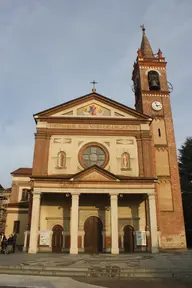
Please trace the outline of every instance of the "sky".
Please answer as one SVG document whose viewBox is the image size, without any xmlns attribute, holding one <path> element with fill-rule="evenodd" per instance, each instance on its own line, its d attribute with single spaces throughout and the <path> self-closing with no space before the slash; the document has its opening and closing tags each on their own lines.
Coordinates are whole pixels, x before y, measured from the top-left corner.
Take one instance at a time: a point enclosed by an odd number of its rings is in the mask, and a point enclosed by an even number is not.
<svg viewBox="0 0 192 288">
<path fill-rule="evenodd" d="M 187 136 L 192 136 L 191 119 L 192 95 L 191 91 L 192 77 L 191 69 L 192 23 L 192 0 L 184 0 L 72 0 L 0 0 L 0 136 L 0 183 L 5 187 L 11 187 L 11 172 L 20 167 L 32 167 L 34 144 L 35 123 L 33 118 L 33 114 L 91 92 L 92 87 L 90 83 L 94 78 L 98 82 L 97 92 L 130 107 L 134 108 L 134 96 L 131 88 L 132 84 L 131 78 L 133 66 L 141 40 L 142 35 L 140 25 L 145 23 L 146 33 L 155 54 L 160 47 L 166 60 L 168 77 L 174 88 L 171 98 L 177 148 L 181 146 Z"/>
</svg>

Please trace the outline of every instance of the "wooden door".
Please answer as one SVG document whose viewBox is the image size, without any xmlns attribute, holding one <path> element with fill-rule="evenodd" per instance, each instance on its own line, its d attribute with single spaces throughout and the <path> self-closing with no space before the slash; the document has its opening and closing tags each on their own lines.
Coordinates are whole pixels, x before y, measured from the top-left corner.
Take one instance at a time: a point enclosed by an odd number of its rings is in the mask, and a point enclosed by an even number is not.
<svg viewBox="0 0 192 288">
<path fill-rule="evenodd" d="M 55 225 L 52 230 L 53 231 L 52 240 L 52 252 L 56 252 L 58 253 L 62 251 L 63 243 L 63 236 L 62 231 L 63 233 L 63 227 L 59 225 Z"/>
<path fill-rule="evenodd" d="M 84 237 L 84 251 L 88 253 L 95 253 L 102 252 L 102 234 L 103 226 L 101 221 L 98 217 L 94 216 L 90 216 L 92 217 L 87 218 L 84 225 L 85 236 Z"/>
<path fill-rule="evenodd" d="M 133 231 L 134 233 L 134 228 L 132 226 L 128 225 L 124 227 L 124 252 L 130 253 L 134 252 L 134 236 Z"/>
</svg>

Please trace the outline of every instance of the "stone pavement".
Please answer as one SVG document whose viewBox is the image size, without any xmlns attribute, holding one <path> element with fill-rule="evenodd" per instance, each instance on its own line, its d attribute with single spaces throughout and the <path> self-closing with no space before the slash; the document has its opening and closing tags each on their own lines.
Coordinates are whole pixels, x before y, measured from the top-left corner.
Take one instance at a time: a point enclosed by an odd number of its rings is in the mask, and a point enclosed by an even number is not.
<svg viewBox="0 0 192 288">
<path fill-rule="evenodd" d="M 28 276 L 12 275 L 0 274 L 0 288 L 66 288 L 70 287 L 71 288 L 100 288 L 104 287 L 115 288 L 148 288 L 192 288 L 192 281 L 182 281 L 166 279 L 158 279 L 154 280 L 148 279 L 119 279 L 101 279 L 85 278 L 73 279 L 68 277 L 62 278 L 64 277 L 54 277 L 32 276 Z"/>
<path fill-rule="evenodd" d="M 114 265 L 120 268 L 131 268 L 162 269 L 169 269 L 173 268 L 182 269 L 192 269 L 192 250 L 187 251 L 183 251 L 152 254 L 148 253 L 118 254 L 120 255 L 104 254 L 83 254 L 73 255 L 67 254 L 45 253 L 30 254 L 18 252 L 19 253 L 5 255 L 0 253 L 0 266 L 14 265 L 35 266 L 65 267 L 72 268 L 88 268 L 98 266 L 103 267 L 107 265 Z"/>
<path fill-rule="evenodd" d="M 192 276 L 192 251 L 175 251 L 175 252 L 151 254 L 147 253 L 122 254 L 118 255 L 104 254 L 93 255 L 85 254 L 72 255 L 66 254 L 60 254 L 44 253 L 32 254 L 20 253 L 5 255 L 0 254 L 0 273 L 25 274 L 59 276 L 71 276 L 94 277 L 100 277 L 104 276 L 111 277 L 135 277 L 137 275 L 141 277 L 157 277 L 161 274 L 165 277 L 177 277 L 180 273 L 180 277 Z"/>
<path fill-rule="evenodd" d="M 0 287 L 4 287 L 3 288 L 7 287 L 16 288 L 16 287 L 21 288 L 28 288 L 26 287 L 33 288 L 70 288 L 99 288 L 104 286 L 94 286 L 91 284 L 85 284 L 87 283 L 77 281 L 67 277 L 63 278 L 59 277 L 45 277 L 47 278 L 40 276 L 28 276 L 10 275 L 2 274 L 0 278 Z"/>
</svg>

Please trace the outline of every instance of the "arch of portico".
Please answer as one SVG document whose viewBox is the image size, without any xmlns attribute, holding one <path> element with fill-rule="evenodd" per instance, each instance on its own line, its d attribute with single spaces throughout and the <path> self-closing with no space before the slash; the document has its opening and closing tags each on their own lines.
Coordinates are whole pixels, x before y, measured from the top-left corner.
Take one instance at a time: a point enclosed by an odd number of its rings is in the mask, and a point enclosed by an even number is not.
<svg viewBox="0 0 192 288">
<path fill-rule="evenodd" d="M 148 203 L 150 236 L 151 252 L 154 253 L 158 251 L 157 236 L 156 202 L 153 184 L 149 187 L 144 187 L 136 189 L 134 188 L 121 189 L 119 188 L 114 189 L 106 188 L 99 188 L 95 189 L 91 188 L 51 188 L 35 187 L 33 190 L 33 201 L 30 236 L 29 253 L 34 253 L 38 252 L 39 219 L 40 215 L 40 200 L 42 193 L 55 193 L 64 194 L 69 193 L 71 196 L 70 221 L 70 254 L 77 254 L 79 250 L 78 245 L 79 236 L 84 236 L 83 231 L 79 231 L 79 198 L 81 194 L 108 194 L 110 197 L 110 239 L 111 245 L 110 252 L 113 254 L 119 254 L 119 240 L 119 236 L 118 217 L 118 198 L 119 194 L 133 194 L 137 195 L 140 194 L 144 195 L 148 195 Z"/>
</svg>

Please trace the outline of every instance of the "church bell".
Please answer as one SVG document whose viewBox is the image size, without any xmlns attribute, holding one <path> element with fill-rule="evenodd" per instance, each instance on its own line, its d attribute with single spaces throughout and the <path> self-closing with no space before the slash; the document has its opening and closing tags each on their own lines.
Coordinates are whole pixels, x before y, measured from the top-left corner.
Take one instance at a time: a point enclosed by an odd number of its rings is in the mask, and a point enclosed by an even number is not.
<svg viewBox="0 0 192 288">
<path fill-rule="evenodd" d="M 149 86 L 150 90 L 160 90 L 160 85 L 159 76 L 157 72 L 155 71 L 150 71 L 148 77 Z"/>
<path fill-rule="evenodd" d="M 153 79 L 150 84 L 150 90 L 159 90 L 160 88 L 158 81 L 155 79 Z"/>
</svg>

